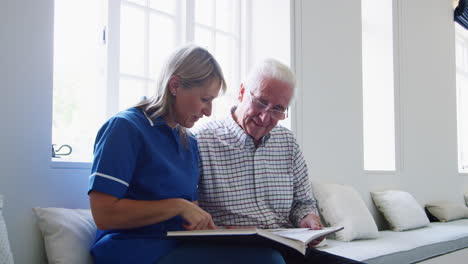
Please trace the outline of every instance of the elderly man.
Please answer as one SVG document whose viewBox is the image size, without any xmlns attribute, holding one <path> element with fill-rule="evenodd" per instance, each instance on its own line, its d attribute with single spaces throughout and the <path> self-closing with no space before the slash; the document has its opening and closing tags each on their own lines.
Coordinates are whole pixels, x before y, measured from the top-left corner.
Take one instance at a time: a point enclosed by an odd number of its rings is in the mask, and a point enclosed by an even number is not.
<svg viewBox="0 0 468 264">
<path fill-rule="evenodd" d="M 318 229 L 322 227 L 309 180 L 308 170 L 301 151 L 291 131 L 278 125 L 278 121 L 286 118 L 289 105 L 294 92 L 295 82 L 294 74 L 288 67 L 273 59 L 267 59 L 254 69 L 245 83 L 241 85 L 238 97 L 239 102 L 237 106 L 232 108 L 230 115 L 225 120 L 210 122 L 196 132 L 200 154 L 200 168 L 199 197 L 200 206 L 211 214 L 216 225 L 229 228 L 244 227 L 276 228 L 303 227 Z M 287 263 L 359 263 L 313 249 L 310 249 L 306 257 L 289 250 L 280 250 Z M 312 242 L 312 246 L 317 244 L 321 240 Z"/>
</svg>

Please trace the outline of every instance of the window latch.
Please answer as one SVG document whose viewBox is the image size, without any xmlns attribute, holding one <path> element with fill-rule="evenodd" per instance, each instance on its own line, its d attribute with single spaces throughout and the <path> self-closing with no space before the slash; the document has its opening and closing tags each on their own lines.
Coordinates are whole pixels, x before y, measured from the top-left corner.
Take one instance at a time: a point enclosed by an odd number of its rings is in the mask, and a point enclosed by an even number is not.
<svg viewBox="0 0 468 264">
<path fill-rule="evenodd" d="M 104 25 L 102 32 L 102 41 L 104 45 L 107 43 L 107 30 L 105 26 Z"/>
<path fill-rule="evenodd" d="M 71 154 L 72 152 L 72 148 L 70 145 L 66 144 L 59 146 L 61 147 L 56 148 L 57 145 L 56 144 L 52 144 L 52 151 L 51 153 L 53 158 L 60 158 L 60 156 L 66 156 Z M 61 150 L 64 149 L 64 151 Z"/>
</svg>

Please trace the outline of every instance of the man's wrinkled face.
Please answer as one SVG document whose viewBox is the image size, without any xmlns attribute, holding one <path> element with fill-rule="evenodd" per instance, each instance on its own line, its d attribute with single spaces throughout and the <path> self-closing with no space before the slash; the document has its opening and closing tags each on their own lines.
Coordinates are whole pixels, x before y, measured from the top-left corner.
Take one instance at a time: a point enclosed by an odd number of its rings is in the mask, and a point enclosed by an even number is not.
<svg viewBox="0 0 468 264">
<path fill-rule="evenodd" d="M 273 112 L 285 112 L 288 107 L 293 94 L 293 87 L 285 82 L 271 78 L 260 78 L 260 82 L 254 87 L 245 87 L 242 83 L 238 98 L 240 102 L 234 114 L 235 121 L 244 129 L 248 135 L 252 136 L 256 144 L 258 144 L 262 138 L 276 126 L 279 120 L 279 114 Z"/>
</svg>

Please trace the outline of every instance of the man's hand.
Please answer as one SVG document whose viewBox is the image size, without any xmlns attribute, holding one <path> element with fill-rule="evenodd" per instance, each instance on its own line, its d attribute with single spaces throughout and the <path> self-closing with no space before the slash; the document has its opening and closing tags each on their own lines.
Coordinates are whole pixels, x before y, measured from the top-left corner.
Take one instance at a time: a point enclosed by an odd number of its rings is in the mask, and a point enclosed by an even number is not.
<svg viewBox="0 0 468 264">
<path fill-rule="evenodd" d="M 301 228 L 309 228 L 314 230 L 318 230 L 323 228 L 323 226 L 318 215 L 311 213 L 307 215 L 301 220 L 300 225 Z M 321 237 L 309 243 L 309 247 L 313 247 L 319 244 L 325 237 Z"/>
</svg>

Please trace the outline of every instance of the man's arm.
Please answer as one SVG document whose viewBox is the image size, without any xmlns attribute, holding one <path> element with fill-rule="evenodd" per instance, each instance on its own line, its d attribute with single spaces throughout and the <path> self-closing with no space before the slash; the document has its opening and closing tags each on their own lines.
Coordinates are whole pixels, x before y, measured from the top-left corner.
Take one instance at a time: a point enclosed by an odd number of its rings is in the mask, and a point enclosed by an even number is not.
<svg viewBox="0 0 468 264">
<path fill-rule="evenodd" d="M 301 227 L 301 221 L 306 218 L 310 213 L 318 217 L 318 212 L 315 198 L 313 196 L 312 191 L 312 187 L 309 179 L 308 170 L 307 166 L 302 153 L 298 145 L 294 139 L 293 144 L 293 165 L 294 181 L 293 185 L 294 191 L 293 204 L 290 215 L 290 219 L 294 226 Z M 321 219 L 317 218 L 319 223 Z"/>
<path fill-rule="evenodd" d="M 320 218 L 315 198 L 313 197 L 312 188 L 309 178 L 307 166 L 300 149 L 296 142 L 294 141 L 293 171 L 294 173 L 294 202 L 290 217 L 293 224 L 302 228 L 320 229 L 323 228 Z M 324 236 L 309 243 L 309 246 L 314 247 L 324 240 Z"/>
</svg>

